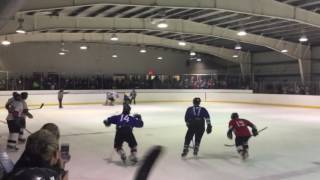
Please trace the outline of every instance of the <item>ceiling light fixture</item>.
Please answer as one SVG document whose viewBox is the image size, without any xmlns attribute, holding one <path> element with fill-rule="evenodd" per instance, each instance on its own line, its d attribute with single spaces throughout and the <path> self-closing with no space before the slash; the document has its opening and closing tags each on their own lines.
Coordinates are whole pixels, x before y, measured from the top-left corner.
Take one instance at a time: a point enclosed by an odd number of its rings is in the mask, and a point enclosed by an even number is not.
<svg viewBox="0 0 320 180">
<path fill-rule="evenodd" d="M 160 60 L 163 60 L 163 57 L 160 56 L 156 59 Z"/>
<path fill-rule="evenodd" d="M 286 49 L 281 50 L 282 53 L 288 53 L 288 50 Z"/>
<path fill-rule="evenodd" d="M 239 56 L 235 54 L 234 56 L 233 54 L 233 58 L 238 58 Z"/>
<path fill-rule="evenodd" d="M 20 18 L 19 17 L 18 22 L 19 24 L 16 30 L 16 33 L 21 34 L 26 34 L 26 32 L 23 27 L 23 25 L 24 19 Z"/>
<path fill-rule="evenodd" d="M 4 46 L 9 46 L 11 43 L 9 40 L 8 41 L 6 37 L 5 40 L 4 40 L 0 43 Z"/>
<path fill-rule="evenodd" d="M 240 30 L 237 34 L 239 36 L 246 36 L 247 34 L 248 33 L 244 30 Z"/>
<path fill-rule="evenodd" d="M 241 50 L 242 48 L 242 46 L 238 43 L 237 43 L 234 49 L 237 50 Z"/>
<path fill-rule="evenodd" d="M 141 48 L 140 51 L 140 53 L 146 53 L 148 51 L 144 48 Z"/>
<path fill-rule="evenodd" d="M 308 40 L 307 36 L 306 35 L 302 35 L 299 39 L 300 42 L 307 42 Z"/>
<path fill-rule="evenodd" d="M 113 41 L 118 41 L 119 39 L 116 34 L 112 34 L 110 40 Z"/>
<path fill-rule="evenodd" d="M 81 45 L 80 48 L 82 50 L 87 50 L 88 48 L 89 47 L 85 45 Z"/>
<path fill-rule="evenodd" d="M 190 52 L 190 56 L 196 56 L 196 52 L 192 51 Z"/>
<path fill-rule="evenodd" d="M 179 46 L 186 46 L 188 44 L 184 41 L 182 40 L 178 42 Z"/>
<path fill-rule="evenodd" d="M 157 27 L 163 29 L 168 28 L 169 25 L 168 25 L 164 19 L 161 19 L 157 25 Z"/>
<path fill-rule="evenodd" d="M 112 54 L 112 58 L 118 58 L 118 55 L 114 54 L 113 56 Z"/>
</svg>

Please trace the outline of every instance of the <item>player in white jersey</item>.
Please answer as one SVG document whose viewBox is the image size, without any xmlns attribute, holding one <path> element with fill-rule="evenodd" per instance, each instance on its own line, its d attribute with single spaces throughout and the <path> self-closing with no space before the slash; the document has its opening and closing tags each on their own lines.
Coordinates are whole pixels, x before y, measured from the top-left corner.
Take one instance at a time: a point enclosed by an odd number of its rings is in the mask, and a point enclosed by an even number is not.
<svg viewBox="0 0 320 180">
<path fill-rule="evenodd" d="M 21 99 L 23 100 L 21 100 L 23 104 L 23 112 L 22 117 L 20 123 L 20 128 L 19 137 L 18 139 L 20 143 L 24 143 L 26 140 L 24 136 L 24 131 L 26 127 L 26 117 L 29 117 L 27 118 L 32 119 L 33 117 L 33 115 L 29 112 L 27 103 L 26 102 L 26 101 L 28 97 L 28 93 L 26 92 L 22 92 L 21 95 Z"/>
<path fill-rule="evenodd" d="M 10 150 L 18 150 L 18 148 L 16 146 L 20 130 L 22 115 L 23 117 L 23 111 L 24 107 L 22 102 L 21 99 L 21 95 L 17 93 L 12 94 L 14 95 L 13 99 L 10 98 L 7 103 L 6 106 L 6 107 L 8 111 L 8 115 L 6 119 L 7 121 L 9 131 L 9 135 L 7 145 L 7 149 Z"/>
</svg>

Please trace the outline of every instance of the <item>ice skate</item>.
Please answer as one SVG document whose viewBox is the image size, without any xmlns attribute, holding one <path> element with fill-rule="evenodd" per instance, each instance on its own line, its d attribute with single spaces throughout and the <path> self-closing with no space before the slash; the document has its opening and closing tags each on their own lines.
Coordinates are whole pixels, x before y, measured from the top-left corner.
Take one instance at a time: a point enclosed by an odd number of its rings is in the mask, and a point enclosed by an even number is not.
<svg viewBox="0 0 320 180">
<path fill-rule="evenodd" d="M 135 164 L 138 162 L 138 159 L 136 155 L 135 154 L 131 154 L 129 158 L 132 163 Z"/>
<path fill-rule="evenodd" d="M 189 151 L 187 148 L 184 148 L 182 153 L 181 156 L 183 158 L 185 158 L 187 155 Z"/>
</svg>

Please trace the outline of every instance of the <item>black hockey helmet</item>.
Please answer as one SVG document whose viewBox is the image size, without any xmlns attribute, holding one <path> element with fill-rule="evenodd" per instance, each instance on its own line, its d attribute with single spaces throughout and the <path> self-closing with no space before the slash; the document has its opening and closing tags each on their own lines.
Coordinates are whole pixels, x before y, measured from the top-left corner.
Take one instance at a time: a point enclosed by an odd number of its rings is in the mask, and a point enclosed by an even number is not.
<svg viewBox="0 0 320 180">
<path fill-rule="evenodd" d="M 14 100 L 19 101 L 21 100 L 21 94 L 20 94 L 16 92 L 14 92 L 13 95 Z"/>
<path fill-rule="evenodd" d="M 201 99 L 199 97 L 195 97 L 193 100 L 193 104 L 196 106 L 199 106 L 201 102 Z"/>
<path fill-rule="evenodd" d="M 22 92 L 21 94 L 21 98 L 24 99 L 24 100 L 28 98 L 28 93 L 26 92 Z"/>
<path fill-rule="evenodd" d="M 12 93 L 12 97 L 20 96 L 19 95 L 19 93 L 15 91 Z"/>
<path fill-rule="evenodd" d="M 235 112 L 231 114 L 231 119 L 238 119 L 239 117 L 238 113 Z"/>
<path fill-rule="evenodd" d="M 128 114 L 126 115 L 130 114 L 131 109 L 130 105 L 127 104 L 123 104 L 123 112 L 121 113 L 126 114 Z"/>
</svg>

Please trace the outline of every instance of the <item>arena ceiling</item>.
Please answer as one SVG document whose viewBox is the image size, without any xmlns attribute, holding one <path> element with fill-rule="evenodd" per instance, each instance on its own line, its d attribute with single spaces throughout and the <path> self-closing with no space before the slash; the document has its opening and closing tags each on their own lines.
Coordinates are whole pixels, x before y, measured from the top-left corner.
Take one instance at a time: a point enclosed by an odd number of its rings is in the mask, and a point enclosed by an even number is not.
<svg viewBox="0 0 320 180">
<path fill-rule="evenodd" d="M 43 34 L 77 34 L 83 38 L 83 34 L 111 34 L 115 33 L 128 34 L 139 34 L 177 41 L 182 40 L 191 43 L 195 46 L 199 44 L 211 47 L 228 49 L 233 50 L 236 44 L 240 43 L 242 47 L 242 52 L 260 52 L 273 50 L 280 51 L 285 48 L 290 49 L 288 55 L 294 58 L 298 58 L 302 53 L 297 51 L 298 47 L 304 49 L 308 46 L 315 46 L 320 45 L 320 16 L 319 12 L 320 0 L 213 0 L 185 0 L 173 2 L 169 0 L 52 0 L 48 1 L 38 0 L 26 0 L 24 7 L 16 14 L 15 20 L 11 20 L 11 23 L 1 31 L 1 35 L 13 34 L 19 18 L 25 18 L 23 26 L 32 34 L 38 33 Z M 175 24 L 182 22 L 190 23 L 187 25 L 176 26 L 174 29 L 166 29 L 150 28 L 151 24 L 156 23 L 160 20 L 168 20 Z M 249 36 L 245 37 L 238 37 L 230 34 L 240 30 L 245 30 Z M 299 38 L 303 35 L 307 36 L 309 41 L 303 44 L 299 42 Z M 199 26 L 206 28 L 212 27 L 212 32 L 203 32 L 197 27 Z M 148 22 L 148 25 L 140 26 L 135 26 L 141 19 L 144 23 Z M 131 20 L 131 24 L 126 26 L 116 22 L 120 21 L 125 22 Z M 83 21 L 91 21 L 92 24 L 81 25 Z M 102 24 L 104 18 L 109 21 L 109 25 Z M 36 20 L 43 18 L 42 22 Z"/>
</svg>

